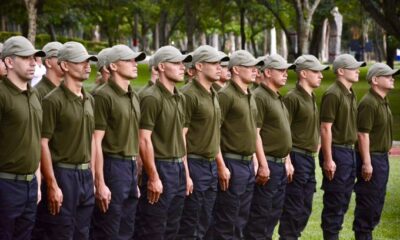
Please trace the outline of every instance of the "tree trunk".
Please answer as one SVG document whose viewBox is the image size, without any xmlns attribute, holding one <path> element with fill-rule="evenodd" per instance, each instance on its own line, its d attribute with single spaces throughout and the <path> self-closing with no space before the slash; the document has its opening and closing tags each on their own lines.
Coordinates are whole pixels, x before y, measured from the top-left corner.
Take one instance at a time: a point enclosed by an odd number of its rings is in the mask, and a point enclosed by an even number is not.
<svg viewBox="0 0 400 240">
<path fill-rule="evenodd" d="M 51 41 L 57 41 L 57 38 L 54 26 L 51 22 L 47 27 L 48 27 L 48 32 L 50 36 Z"/>
<path fill-rule="evenodd" d="M 240 24 L 241 40 L 241 47 L 242 49 L 246 49 L 245 46 L 246 46 L 246 42 L 245 27 L 245 9 L 244 7 L 240 7 Z"/>
<path fill-rule="evenodd" d="M 36 3 L 37 5 L 37 0 L 24 0 L 28 15 L 28 33 L 27 38 L 31 41 L 34 46 L 35 43 L 36 34 L 37 26 L 37 10 Z"/>
<path fill-rule="evenodd" d="M 196 23 L 195 20 L 196 22 L 195 10 L 194 12 L 192 8 L 193 4 L 194 3 L 190 0 L 186 0 L 184 1 L 185 15 L 186 25 L 187 45 L 187 51 L 190 52 L 194 50 L 194 44 L 193 40 L 194 36 L 194 32 Z"/>
<path fill-rule="evenodd" d="M 387 35 L 386 38 L 386 64 L 392 68 L 393 68 L 394 64 L 395 56 L 396 58 L 396 46 L 395 41 L 396 41 L 393 36 L 389 35 Z"/>
</svg>

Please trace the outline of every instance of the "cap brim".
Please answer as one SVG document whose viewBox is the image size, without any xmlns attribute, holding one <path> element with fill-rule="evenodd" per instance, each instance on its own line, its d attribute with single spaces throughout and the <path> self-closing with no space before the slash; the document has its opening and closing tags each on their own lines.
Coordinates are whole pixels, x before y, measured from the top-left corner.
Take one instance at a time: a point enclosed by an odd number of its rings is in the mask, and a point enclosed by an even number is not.
<svg viewBox="0 0 400 240">
<path fill-rule="evenodd" d="M 67 61 L 76 63 L 80 63 L 88 60 L 94 61 L 98 61 L 98 58 L 96 56 L 92 55 L 82 55 L 84 56 L 80 56 L 72 59 L 66 60 Z"/>
<path fill-rule="evenodd" d="M 169 62 L 191 62 L 192 60 L 192 56 L 190 55 L 179 55 L 175 57 L 170 60 L 166 61 Z"/>
<path fill-rule="evenodd" d="M 31 49 L 29 50 L 22 51 L 15 53 L 14 54 L 14 55 L 24 57 L 28 56 L 32 56 L 32 55 L 36 57 L 44 57 L 46 56 L 45 52 L 41 51 L 42 50 Z"/>
<path fill-rule="evenodd" d="M 321 65 L 317 67 L 316 67 L 310 70 L 319 71 L 324 71 L 329 69 L 330 67 L 327 65 Z"/>
<path fill-rule="evenodd" d="M 136 63 L 137 62 L 142 61 L 146 59 L 146 54 L 143 52 L 138 52 L 137 56 L 135 58 Z"/>
<path fill-rule="evenodd" d="M 366 63 L 364 62 L 358 62 L 354 64 L 354 65 L 346 67 L 344 68 L 351 69 L 358 68 L 366 66 Z"/>
<path fill-rule="evenodd" d="M 222 58 L 218 61 L 223 62 L 229 62 L 230 58 L 227 56 L 226 56 Z"/>
</svg>

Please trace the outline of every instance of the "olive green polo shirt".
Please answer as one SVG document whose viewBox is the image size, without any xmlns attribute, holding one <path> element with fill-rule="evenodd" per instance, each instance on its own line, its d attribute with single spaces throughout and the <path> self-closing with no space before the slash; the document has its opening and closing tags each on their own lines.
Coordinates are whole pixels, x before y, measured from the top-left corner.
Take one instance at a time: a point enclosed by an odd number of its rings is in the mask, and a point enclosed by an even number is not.
<svg viewBox="0 0 400 240">
<path fill-rule="evenodd" d="M 185 147 L 183 137 L 183 129 L 185 121 L 185 97 L 175 86 L 174 93 L 169 92 L 164 86 L 163 84 L 157 81 L 154 85 L 146 90 L 143 94 L 140 104 L 141 114 L 140 125 L 140 129 L 143 129 L 153 131 L 151 136 L 155 158 L 165 159 L 172 158 L 179 158 L 185 156 Z"/>
<path fill-rule="evenodd" d="M 251 84 L 251 90 L 253 90 L 253 91 L 261 84 L 254 82 Z"/>
<path fill-rule="evenodd" d="M 49 146 L 53 163 L 64 163 L 75 164 L 88 163 L 91 158 L 91 143 L 95 125 L 94 118 L 94 98 L 82 88 L 83 99 L 72 92 L 62 82 L 61 85 L 45 97 L 42 102 L 43 112 L 42 138 L 49 138 Z"/>
<path fill-rule="evenodd" d="M 149 88 L 155 84 L 150 80 L 149 80 L 147 84 L 142 88 L 138 91 L 139 98 L 141 99 L 142 96 L 145 91 Z"/>
<path fill-rule="evenodd" d="M 195 79 L 190 83 L 188 83 L 182 91 L 186 98 L 186 120 L 185 127 L 189 128 L 186 136 L 187 154 L 193 154 L 200 155 L 207 158 L 215 158 L 219 150 L 220 136 L 221 112 L 216 92 L 211 86 L 211 92 L 209 92 Z"/>
<path fill-rule="evenodd" d="M 289 121 L 291 124 L 291 131 L 293 146 L 298 148 L 312 152 L 317 152 L 318 148 L 319 140 L 319 115 L 314 93 L 310 94 L 304 90 L 304 88 L 298 84 L 297 84 L 295 89 L 291 90 L 284 98 L 284 102 L 289 114 Z"/>
<path fill-rule="evenodd" d="M 225 87 L 218 92 L 221 111 L 221 119 L 222 123 L 221 130 L 221 151 L 224 153 L 232 153 L 249 156 L 255 153 L 256 149 L 256 130 L 257 106 L 253 95 L 248 88 L 246 95 L 234 81 L 230 81 Z"/>
<path fill-rule="evenodd" d="M 19 174 L 32 174 L 37 170 L 40 159 L 41 149 L 41 145 L 40 141 L 41 135 L 42 113 L 42 108 L 39 100 L 28 84 L 28 89 L 24 91 L 15 86 L 9 79 L 5 78 L 0 83 L 0 172 Z"/>
<path fill-rule="evenodd" d="M 372 89 L 371 88 L 362 99 L 359 104 L 358 109 L 358 117 L 357 121 L 358 127 L 358 131 L 364 133 L 369 133 L 370 147 L 370 152 L 389 152 L 392 146 L 392 142 L 393 138 L 392 133 L 393 119 L 391 111 L 387 97 L 383 98 Z"/>
<path fill-rule="evenodd" d="M 215 82 L 212 84 L 212 86 L 216 92 L 217 92 L 223 88 L 222 86 Z"/>
<path fill-rule="evenodd" d="M 349 145 L 355 143 L 357 139 L 357 127 L 356 123 L 357 119 L 357 102 L 356 97 L 352 89 L 348 90 L 340 81 L 335 81 L 326 91 L 323 95 L 321 103 L 320 118 L 321 122 L 325 122 L 332 123 L 332 143 L 337 144 L 344 144 Z"/>
<path fill-rule="evenodd" d="M 277 92 L 273 91 L 262 83 L 254 92 L 255 98 L 257 105 L 258 111 L 257 128 L 260 128 L 260 135 L 263 143 L 263 147 L 265 155 L 282 158 L 288 155 L 292 147 L 292 143 L 289 119 L 289 114 L 286 108 L 281 95 Z"/>
<path fill-rule="evenodd" d="M 90 90 L 90 94 L 94 95 L 100 88 L 101 90 L 101 87 L 106 83 L 104 82 L 100 82 L 102 83 L 98 83 Z"/>
<path fill-rule="evenodd" d="M 102 150 L 106 153 L 129 157 L 138 155 L 138 146 L 140 111 L 139 98 L 129 84 L 127 93 L 110 78 L 110 81 L 97 91 L 94 96 L 95 102 L 95 129 L 106 131 L 102 143 Z"/>
<path fill-rule="evenodd" d="M 36 89 L 36 90 L 38 94 L 39 99 L 41 102 L 43 98 L 51 91 L 56 88 L 56 84 L 55 86 L 46 76 L 43 76 L 41 81 L 33 88 Z"/>
</svg>

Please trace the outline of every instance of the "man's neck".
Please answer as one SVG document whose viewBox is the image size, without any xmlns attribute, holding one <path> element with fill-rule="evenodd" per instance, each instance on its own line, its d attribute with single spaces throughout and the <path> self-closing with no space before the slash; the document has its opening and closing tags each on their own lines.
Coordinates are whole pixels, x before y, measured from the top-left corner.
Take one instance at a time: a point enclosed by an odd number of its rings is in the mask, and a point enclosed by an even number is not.
<svg viewBox="0 0 400 240">
<path fill-rule="evenodd" d="M 385 98 L 387 95 L 389 91 L 390 90 L 380 88 L 376 86 L 372 86 L 372 88 L 377 94 L 383 98 Z"/>
<path fill-rule="evenodd" d="M 62 77 L 56 76 L 58 75 L 54 72 L 48 69 L 47 68 L 46 77 L 46 78 L 56 86 L 59 86 L 62 80 Z"/>
<path fill-rule="evenodd" d="M 224 87 L 226 83 L 223 81 L 219 81 L 221 80 L 215 82 L 215 83 L 222 87 Z"/>
<path fill-rule="evenodd" d="M 299 83 L 298 84 L 311 96 L 313 92 L 313 88 L 307 83 L 305 81 L 307 80 L 299 80 Z"/>
<path fill-rule="evenodd" d="M 167 89 L 167 90 L 173 94 L 174 92 L 175 86 L 175 82 L 166 78 L 167 77 L 161 76 L 160 77 L 158 81 Z"/>
<path fill-rule="evenodd" d="M 23 91 L 27 90 L 28 86 L 28 82 L 21 79 L 16 75 L 9 71 L 7 77 L 14 85 Z"/>
<path fill-rule="evenodd" d="M 197 76 L 198 81 L 200 85 L 202 85 L 208 92 L 212 92 L 211 91 L 212 82 L 208 80 L 202 76 Z"/>
<path fill-rule="evenodd" d="M 270 81 L 267 80 L 262 83 L 265 84 L 265 86 L 266 86 L 274 92 L 278 93 L 279 92 L 279 88 L 281 87 L 278 87 Z"/>
<path fill-rule="evenodd" d="M 129 79 L 125 79 L 118 75 L 113 74 L 115 75 L 112 78 L 113 81 L 121 88 L 125 91 L 127 92 L 128 90 L 128 86 L 129 88 L 130 83 Z"/>
<path fill-rule="evenodd" d="M 65 76 L 65 78 L 64 85 L 72 92 L 76 95 L 82 97 L 82 91 L 83 83 L 81 81 L 74 79 L 71 78 L 67 76 Z"/>
<path fill-rule="evenodd" d="M 352 88 L 352 83 L 343 78 L 338 78 L 337 81 L 341 82 L 347 89 L 350 93 L 351 86 Z"/>
<path fill-rule="evenodd" d="M 232 80 L 233 81 L 238 85 L 244 94 L 248 94 L 248 84 L 246 83 L 238 77 L 233 77 Z"/>
</svg>

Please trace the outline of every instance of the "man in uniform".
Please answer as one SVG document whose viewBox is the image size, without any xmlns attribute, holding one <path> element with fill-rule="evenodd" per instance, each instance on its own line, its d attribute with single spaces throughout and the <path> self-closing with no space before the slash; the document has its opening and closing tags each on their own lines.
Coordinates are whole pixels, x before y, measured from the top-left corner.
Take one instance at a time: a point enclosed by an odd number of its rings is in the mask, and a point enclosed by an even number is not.
<svg viewBox="0 0 400 240">
<path fill-rule="evenodd" d="M 96 57 L 88 54 L 84 46 L 77 42 L 67 42 L 58 51 L 58 62 L 64 74 L 64 81 L 42 100 L 43 111 L 41 171 L 44 179 L 42 186 L 43 198 L 38 207 L 37 223 L 34 230 L 34 239 L 88 239 L 91 216 L 95 201 L 94 194 L 93 175 L 89 166 L 92 159 L 94 124 L 94 98 L 83 89 L 83 81 L 88 79 L 91 70 L 89 60 L 97 61 Z"/>
<path fill-rule="evenodd" d="M 212 232 L 215 239 L 239 239 L 243 238 L 243 229 L 246 224 L 250 208 L 254 185 L 255 175 L 253 160 L 253 156 L 256 151 L 256 127 L 257 107 L 253 95 L 249 89 L 249 84 L 255 81 L 257 66 L 264 63 L 261 61 L 257 61 L 250 53 L 245 50 L 238 50 L 232 54 L 229 63 L 229 68 L 232 74 L 232 79 L 227 86 L 219 91 L 219 99 L 220 103 L 222 124 L 221 129 L 221 150 L 224 161 L 218 161 L 217 164 L 219 179 L 219 186 L 215 205 L 214 220 Z M 267 166 L 260 164 L 261 169 Z"/>
<path fill-rule="evenodd" d="M 174 86 L 178 82 L 183 81 L 185 68 L 183 62 L 191 61 L 191 55 L 183 55 L 174 46 L 163 46 L 153 56 L 155 66 L 159 73 L 159 79 L 155 84 L 143 92 L 141 100 L 141 115 L 139 135 L 139 141 L 140 155 L 143 162 L 144 171 L 142 177 L 141 195 L 138 206 L 138 214 L 139 218 L 135 230 L 135 239 L 174 239 L 177 234 L 184 203 L 185 193 L 192 192 L 192 184 L 184 158 L 185 154 L 185 145 L 183 137 L 183 129 L 185 121 L 185 96 Z"/>
<path fill-rule="evenodd" d="M 279 220 L 282 210 L 284 200 L 287 177 L 290 179 L 293 173 L 293 168 L 288 157 L 292 144 L 288 112 L 278 90 L 286 84 L 288 75 L 288 69 L 293 68 L 293 64 L 289 64 L 278 53 L 265 58 L 264 65 L 261 70 L 264 75 L 264 80 L 254 93 L 258 111 L 257 128 L 257 156 L 259 163 L 265 162 L 266 168 L 265 175 L 268 179 L 263 179 L 261 175 L 257 176 L 256 184 L 254 190 L 249 219 L 245 232 L 246 239 L 272 239 L 272 235 L 275 227 Z M 258 172 L 263 171 L 259 168 Z"/>
<path fill-rule="evenodd" d="M 139 150 L 138 138 L 140 114 L 139 98 L 130 85 L 130 80 L 137 78 L 137 62 L 145 59 L 145 53 L 135 52 L 125 45 L 117 45 L 112 47 L 108 57 L 111 79 L 95 92 L 95 141 L 96 163 L 95 162 L 96 174 L 95 179 L 97 206 L 94 211 L 93 221 L 94 225 L 94 239 L 112 238 L 123 239 L 129 239 L 133 238 L 136 208 L 139 195 L 137 184 L 137 175 L 136 160 Z"/>
<path fill-rule="evenodd" d="M 44 59 L 44 64 L 46 68 L 46 73 L 43 77 L 41 81 L 35 86 L 36 91 L 38 92 L 38 96 L 41 101 L 50 91 L 59 86 L 63 78 L 64 74 L 60 67 L 58 63 L 58 59 L 57 57 L 59 49 L 64 45 L 58 42 L 49 42 L 44 46 L 42 50 L 46 53 L 46 57 Z"/>
<path fill-rule="evenodd" d="M 220 62 L 229 60 L 228 56 L 221 57 L 216 49 L 207 45 L 202 45 L 193 52 L 193 58 L 192 62 L 196 70 L 196 77 L 189 83 L 183 87 L 182 91 L 185 95 L 186 99 L 186 121 L 184 132 L 186 139 L 187 159 L 191 178 L 193 182 L 193 193 L 186 198 L 180 226 L 178 239 L 204 239 L 206 232 L 209 228 L 216 196 L 218 179 L 216 158 L 219 153 L 220 137 L 220 120 L 221 116 L 217 93 L 212 87 L 212 84 L 219 79 L 221 72 Z"/>
<path fill-rule="evenodd" d="M 260 83 L 264 81 L 265 76 L 262 69 L 264 67 L 262 66 L 258 66 L 257 69 L 257 75 L 254 83 L 252 84 L 251 89 L 254 90 L 260 85 Z M 264 56 L 260 56 L 262 57 L 258 57 L 257 60 L 261 61 L 265 61 L 266 57 Z"/>
<path fill-rule="evenodd" d="M 226 85 L 227 81 L 229 81 L 231 78 L 231 74 L 228 68 L 229 60 L 225 60 L 227 61 L 221 61 L 220 65 L 221 67 L 221 74 L 219 80 L 215 81 L 212 85 L 213 87 L 217 92 Z M 227 59 L 224 57 L 228 57 L 224 52 L 220 51 L 218 51 L 220 55 L 220 58 L 224 60 L 225 59 Z"/>
<path fill-rule="evenodd" d="M 40 180 L 40 173 L 35 176 L 40 160 L 40 134 L 42 119 L 42 109 L 39 100 L 32 90 L 28 82 L 33 78 L 35 63 L 35 56 L 45 56 L 44 52 L 35 50 L 31 42 L 25 38 L 20 36 L 8 38 L 5 42 L 1 57 L 7 67 L 8 73 L 6 78 L 0 82 L 0 217 L 0 239 L 14 239 L 19 240 L 30 239 L 31 233 L 34 226 L 38 197 L 38 180 Z"/>
<path fill-rule="evenodd" d="M 3 80 L 7 74 L 7 70 L 2 58 L 0 57 L 0 80 Z M 4 44 L 0 43 L 0 56 L 1 56 L 2 51 L 3 47 L 3 45 Z"/>
<path fill-rule="evenodd" d="M 91 91 L 91 94 L 94 94 L 97 90 L 99 88 L 105 83 L 108 82 L 108 81 L 110 77 L 110 72 L 108 68 L 109 63 L 108 59 L 108 55 L 111 51 L 111 48 L 104 48 L 98 53 L 97 57 L 98 59 L 97 64 L 97 68 L 99 75 L 96 79 L 96 84 Z"/>
<path fill-rule="evenodd" d="M 304 229 L 311 214 L 313 197 L 316 188 L 315 167 L 315 158 L 319 142 L 319 117 L 314 89 L 320 86 L 321 81 L 323 77 L 322 71 L 329 69 L 329 66 L 322 65 L 316 57 L 311 55 L 304 55 L 297 58 L 294 63 L 297 76 L 297 82 L 296 87 L 287 94 L 284 98 L 285 105 L 288 110 L 290 123 L 293 146 L 290 154 L 290 158 L 294 168 L 293 181 L 287 184 L 285 198 L 282 215 L 280 219 L 279 233 L 281 239 L 298 239 Z"/>
<path fill-rule="evenodd" d="M 357 181 L 355 185 L 356 203 L 353 226 L 356 240 L 372 240 L 372 232 L 380 220 L 384 204 L 387 184 L 389 176 L 389 170 L 388 153 L 392 146 L 392 133 L 393 119 L 387 97 L 387 95 L 394 87 L 394 75 L 400 74 L 400 69 L 393 70 L 385 64 L 381 63 L 376 63 L 369 68 L 367 75 L 367 80 L 371 87 L 369 91 L 361 100 L 358 107 L 358 115 L 357 119 L 358 135 L 357 172 Z"/>
<path fill-rule="evenodd" d="M 347 211 L 353 189 L 355 178 L 355 157 L 354 144 L 357 139 L 357 129 L 356 125 L 357 109 L 356 97 L 351 87 L 354 83 L 358 82 L 359 78 L 360 67 L 365 65 L 365 63 L 356 61 L 354 57 L 348 54 L 341 54 L 333 61 L 333 70 L 336 75 L 336 81 L 327 89 L 322 98 L 320 114 L 321 130 L 321 148 L 319 155 L 320 165 L 323 171 L 323 177 L 322 188 L 324 191 L 323 200 L 322 221 L 321 225 L 323 232 L 324 239 L 329 240 L 338 239 L 346 211 Z"/>
</svg>

